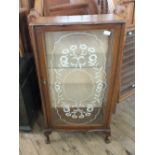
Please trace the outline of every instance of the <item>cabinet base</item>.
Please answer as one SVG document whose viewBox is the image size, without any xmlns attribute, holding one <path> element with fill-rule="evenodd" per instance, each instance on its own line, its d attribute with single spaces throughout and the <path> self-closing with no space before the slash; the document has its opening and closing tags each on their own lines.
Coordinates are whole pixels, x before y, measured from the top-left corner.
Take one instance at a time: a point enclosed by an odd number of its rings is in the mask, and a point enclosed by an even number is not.
<svg viewBox="0 0 155 155">
<path fill-rule="evenodd" d="M 110 129 L 105 129 L 97 130 L 103 132 L 104 136 L 104 140 L 106 144 L 108 144 L 112 141 L 110 140 L 111 134 L 111 129 L 109 128 Z M 51 143 L 50 136 L 51 132 L 52 134 L 52 129 L 45 129 L 44 132 L 45 138 L 45 142 L 46 144 L 50 144 Z M 94 129 L 93 131 L 95 131 Z M 64 131 L 64 130 L 63 129 L 63 131 Z M 65 131 L 66 131 L 66 130 L 65 129 Z"/>
</svg>

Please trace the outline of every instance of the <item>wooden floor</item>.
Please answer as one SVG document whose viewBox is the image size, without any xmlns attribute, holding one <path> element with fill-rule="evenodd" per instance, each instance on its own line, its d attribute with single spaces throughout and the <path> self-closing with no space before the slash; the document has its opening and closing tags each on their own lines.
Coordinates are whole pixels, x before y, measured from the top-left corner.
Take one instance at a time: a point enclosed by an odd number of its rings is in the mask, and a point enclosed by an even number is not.
<svg viewBox="0 0 155 155">
<path fill-rule="evenodd" d="M 44 139 L 44 137 L 42 133 L 42 129 L 36 124 L 35 123 L 34 129 L 32 133 L 24 133 L 20 132 L 19 142 L 20 144 L 20 155 L 134 155 L 135 153 L 135 146 L 134 139 L 135 141 L 134 130 L 135 125 L 134 114 L 134 96 L 132 96 L 122 103 L 118 104 L 116 112 L 117 113 L 113 115 L 111 126 L 112 134 L 112 138 L 111 136 L 112 142 L 109 144 L 105 144 L 102 133 L 98 132 L 81 133 L 75 132 L 77 133 L 65 132 L 53 132 L 50 136 L 51 142 L 52 140 L 51 144 L 45 144 Z"/>
</svg>

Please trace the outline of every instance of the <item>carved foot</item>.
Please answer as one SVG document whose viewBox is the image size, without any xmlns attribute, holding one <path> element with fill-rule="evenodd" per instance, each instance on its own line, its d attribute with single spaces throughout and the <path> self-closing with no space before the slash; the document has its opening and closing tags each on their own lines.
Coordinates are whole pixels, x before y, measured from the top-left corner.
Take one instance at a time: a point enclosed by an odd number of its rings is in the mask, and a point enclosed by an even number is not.
<svg viewBox="0 0 155 155">
<path fill-rule="evenodd" d="M 45 135 L 46 138 L 45 141 L 46 144 L 50 144 L 50 140 L 49 135 Z"/>
<path fill-rule="evenodd" d="M 49 135 L 51 134 L 51 130 L 49 129 L 48 129 L 44 131 L 45 139 L 46 137 L 45 142 L 46 144 L 50 144 L 50 139 Z"/>
<path fill-rule="evenodd" d="M 109 135 L 107 136 L 106 134 L 105 139 L 105 143 L 107 144 L 111 143 L 110 136 Z"/>
<path fill-rule="evenodd" d="M 105 137 L 104 138 L 106 144 L 109 144 L 111 141 L 110 136 L 111 138 L 111 131 L 110 127 L 108 128 L 107 129 L 104 133 Z"/>
</svg>

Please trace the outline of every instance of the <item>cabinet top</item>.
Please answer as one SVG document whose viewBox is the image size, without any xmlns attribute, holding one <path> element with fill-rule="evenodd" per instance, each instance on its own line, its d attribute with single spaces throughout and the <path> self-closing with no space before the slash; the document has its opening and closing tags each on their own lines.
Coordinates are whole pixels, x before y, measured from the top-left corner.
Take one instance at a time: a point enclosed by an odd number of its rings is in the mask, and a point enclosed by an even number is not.
<svg viewBox="0 0 155 155">
<path fill-rule="evenodd" d="M 102 15 L 90 15 L 74 16 L 62 16 L 46 17 L 40 17 L 36 18 L 32 21 L 30 21 L 29 25 L 32 26 L 39 25 L 37 26 L 42 25 L 63 25 L 80 24 L 104 24 L 109 23 L 107 24 L 112 23 L 125 23 L 125 20 L 124 19 L 113 14 L 106 14 Z"/>
</svg>

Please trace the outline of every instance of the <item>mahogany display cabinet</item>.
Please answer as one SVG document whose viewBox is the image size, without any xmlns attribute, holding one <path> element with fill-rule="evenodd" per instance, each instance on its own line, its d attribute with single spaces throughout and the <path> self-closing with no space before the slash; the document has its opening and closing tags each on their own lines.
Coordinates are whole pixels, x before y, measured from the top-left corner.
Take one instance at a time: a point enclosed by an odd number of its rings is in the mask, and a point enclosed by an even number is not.
<svg viewBox="0 0 155 155">
<path fill-rule="evenodd" d="M 118 99 L 118 102 L 120 102 L 124 101 L 128 97 L 135 94 L 135 0 L 113 0 L 114 5 L 115 7 L 113 13 L 121 17 L 125 20 L 126 20 L 126 29 L 124 46 L 123 53 L 123 61 L 121 74 L 120 81 L 121 81 L 120 86 L 120 91 Z"/>
<path fill-rule="evenodd" d="M 44 133 L 46 137 L 46 142 L 50 143 L 49 134 L 54 130 L 77 131 L 75 130 L 84 131 L 99 131 L 103 132 L 103 137 L 105 138 L 105 142 L 110 142 L 109 137 L 111 133 L 110 128 L 110 122 L 114 107 L 117 100 L 119 88 L 119 80 L 122 57 L 123 42 L 124 38 L 125 24 L 124 20 L 114 15 L 84 15 L 82 16 L 68 16 L 46 17 L 39 17 L 29 20 L 29 27 L 34 53 L 40 89 L 45 121 L 45 129 Z"/>
<path fill-rule="evenodd" d="M 131 95 L 133 95 L 135 90 L 135 28 L 131 28 L 126 31 L 126 37 L 125 44 L 123 52 L 123 61 L 121 75 L 121 80 L 119 100 L 120 102 L 124 100 Z"/>
</svg>

